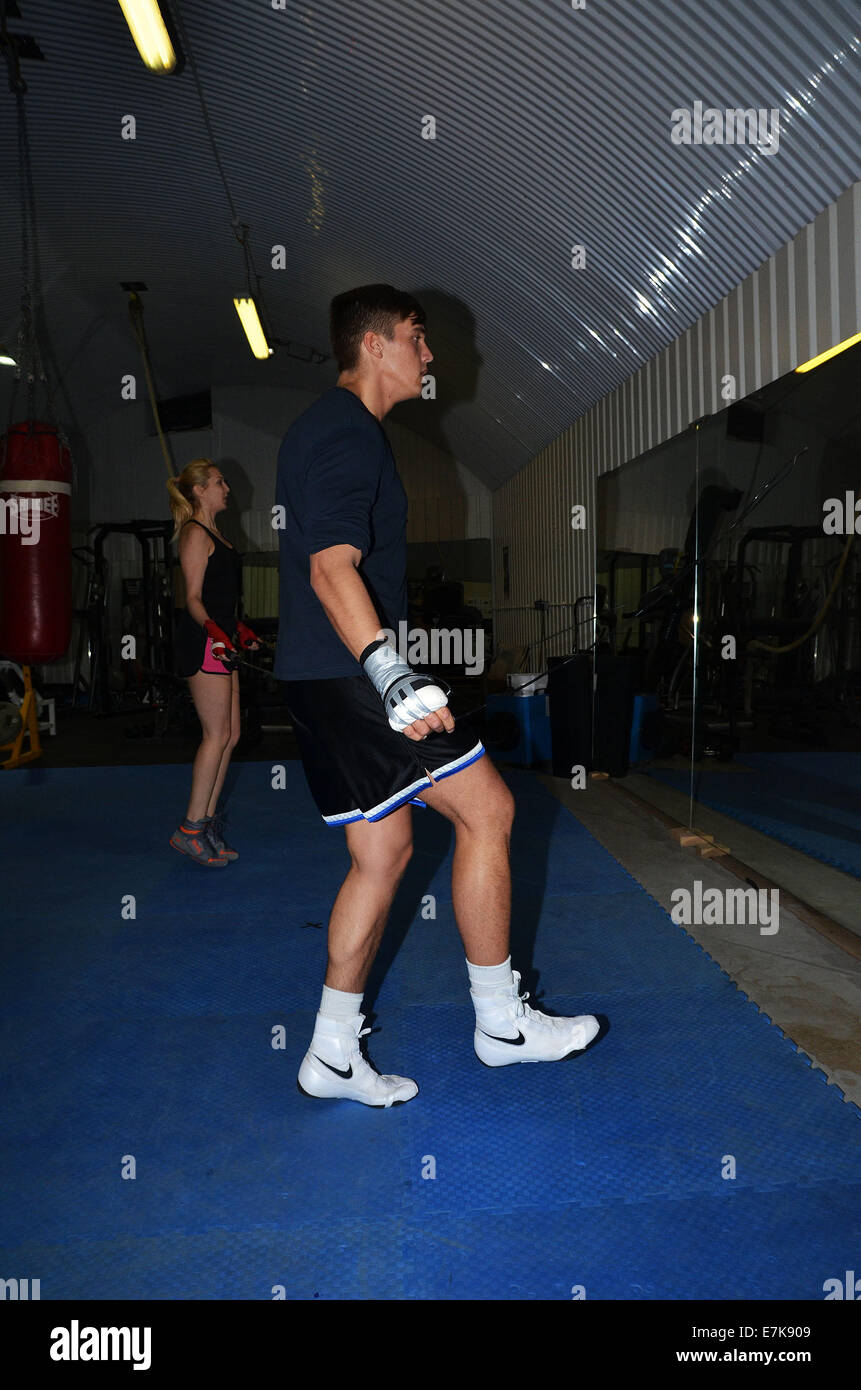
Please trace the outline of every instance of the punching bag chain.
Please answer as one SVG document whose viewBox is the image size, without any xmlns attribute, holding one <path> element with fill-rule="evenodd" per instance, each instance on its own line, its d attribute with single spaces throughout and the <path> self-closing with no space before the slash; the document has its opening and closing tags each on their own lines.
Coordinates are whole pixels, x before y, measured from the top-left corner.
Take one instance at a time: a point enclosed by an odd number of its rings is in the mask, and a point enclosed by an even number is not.
<svg viewBox="0 0 861 1390">
<path fill-rule="evenodd" d="M 10 85 L 16 96 L 21 224 L 21 294 L 19 329 L 17 341 L 17 365 L 12 392 L 10 396 L 8 426 L 14 418 L 17 386 L 23 374 L 26 383 L 27 401 L 26 418 L 31 422 L 37 419 L 36 396 L 38 385 L 45 387 L 46 406 L 50 405 L 47 379 L 43 366 L 36 328 L 35 313 L 39 296 L 34 183 L 24 96 L 27 89 L 21 73 L 13 40 L 3 43 L 10 65 Z"/>
</svg>

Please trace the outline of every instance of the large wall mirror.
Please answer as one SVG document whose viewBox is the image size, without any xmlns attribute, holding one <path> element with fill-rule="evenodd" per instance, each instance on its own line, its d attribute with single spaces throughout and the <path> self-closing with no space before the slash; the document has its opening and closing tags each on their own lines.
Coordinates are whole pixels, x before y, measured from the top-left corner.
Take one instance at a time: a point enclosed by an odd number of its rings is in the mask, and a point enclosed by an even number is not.
<svg viewBox="0 0 861 1390">
<path fill-rule="evenodd" d="M 861 876 L 861 704 L 861 547 L 853 537 L 856 520 L 861 529 L 861 358 L 861 344 L 807 372 L 790 374 L 692 426 L 680 436 L 598 480 L 596 663 L 611 658 L 616 683 L 596 681 L 596 728 L 606 745 L 622 748 L 638 792 L 695 823 L 698 805 L 710 806 L 805 852 Z M 609 758 L 597 747 L 595 768 Z"/>
</svg>

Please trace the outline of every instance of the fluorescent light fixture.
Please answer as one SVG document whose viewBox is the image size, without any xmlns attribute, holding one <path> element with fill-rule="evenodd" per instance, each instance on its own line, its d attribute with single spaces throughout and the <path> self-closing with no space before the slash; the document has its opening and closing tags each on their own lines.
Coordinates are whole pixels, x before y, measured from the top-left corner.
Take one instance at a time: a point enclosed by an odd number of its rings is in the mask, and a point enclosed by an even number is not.
<svg viewBox="0 0 861 1390">
<path fill-rule="evenodd" d="M 139 53 L 147 68 L 155 72 L 172 72 L 176 65 L 177 58 L 161 14 L 157 0 L 118 0 Z"/>
<path fill-rule="evenodd" d="M 259 359 L 266 359 L 274 351 L 268 345 L 260 320 L 256 304 L 253 298 L 238 298 L 234 297 L 233 301 L 254 356 Z"/>
<path fill-rule="evenodd" d="M 0 345 L 0 366 L 17 366 L 17 362 L 4 346 Z"/>
<path fill-rule="evenodd" d="M 861 331 L 823 353 L 795 368 L 796 373 L 803 373 L 809 371 L 845 350 L 861 342 Z"/>
</svg>

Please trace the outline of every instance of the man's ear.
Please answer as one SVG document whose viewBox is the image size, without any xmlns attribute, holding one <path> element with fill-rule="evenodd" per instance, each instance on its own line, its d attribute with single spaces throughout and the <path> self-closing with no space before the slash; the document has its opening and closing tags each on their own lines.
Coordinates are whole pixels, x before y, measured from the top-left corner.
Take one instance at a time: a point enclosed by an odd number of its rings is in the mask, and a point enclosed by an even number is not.
<svg viewBox="0 0 861 1390">
<path fill-rule="evenodd" d="M 368 330 L 363 336 L 362 343 L 368 352 L 370 356 L 379 357 L 382 355 L 382 344 L 380 340 L 380 335 L 376 333 L 372 330 Z"/>
</svg>

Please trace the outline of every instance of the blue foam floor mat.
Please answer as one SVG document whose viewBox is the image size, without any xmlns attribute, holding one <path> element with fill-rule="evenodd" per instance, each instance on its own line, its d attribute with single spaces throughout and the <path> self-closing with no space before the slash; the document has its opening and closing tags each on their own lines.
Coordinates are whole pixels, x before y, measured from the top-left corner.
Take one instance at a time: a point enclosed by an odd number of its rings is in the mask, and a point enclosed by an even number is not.
<svg viewBox="0 0 861 1390">
<path fill-rule="evenodd" d="M 272 791 L 269 764 L 245 763 L 234 768 L 230 828 L 243 857 L 224 871 L 207 873 L 172 853 L 165 843 L 187 790 L 187 767 L 27 770 L 2 778 L 7 875 L 2 943 L 4 1124 L 0 1147 L 0 1275 L 41 1279 L 41 1298 L 271 1299 L 281 1288 L 288 1299 L 569 1299 L 575 1285 L 595 1299 L 821 1299 L 824 1281 L 855 1267 L 861 1237 L 860 1116 L 563 807 L 526 772 L 506 775 L 519 805 L 514 837 L 514 963 L 556 1012 L 593 1012 L 610 1019 L 609 1032 L 590 1053 L 557 1065 L 485 1069 L 472 1052 L 472 1009 L 450 899 L 450 829 L 428 810 L 414 814 L 416 845 L 367 994 L 370 1055 L 379 1068 L 416 1076 L 421 1094 L 408 1105 L 388 1112 L 300 1097 L 294 1077 L 310 1037 L 325 965 L 325 921 L 348 863 L 342 831 L 322 826 L 296 763 L 287 763 L 287 789 Z M 121 917 L 121 899 L 135 896 L 135 920 Z M 420 915 L 427 894 L 436 899 L 436 919 Z M 285 1028 L 285 1048 L 270 1045 L 277 1026 Z M 721 1178 L 731 1154 L 737 1177 Z M 137 1176 L 122 1179 L 132 1155 Z"/>
<path fill-rule="evenodd" d="M 744 755 L 734 772 L 705 771 L 694 774 L 694 795 L 698 801 L 817 859 L 854 876 L 861 877 L 861 753 L 801 753 Z M 690 788 L 690 772 L 645 768 L 649 775 L 687 794 Z"/>
</svg>

